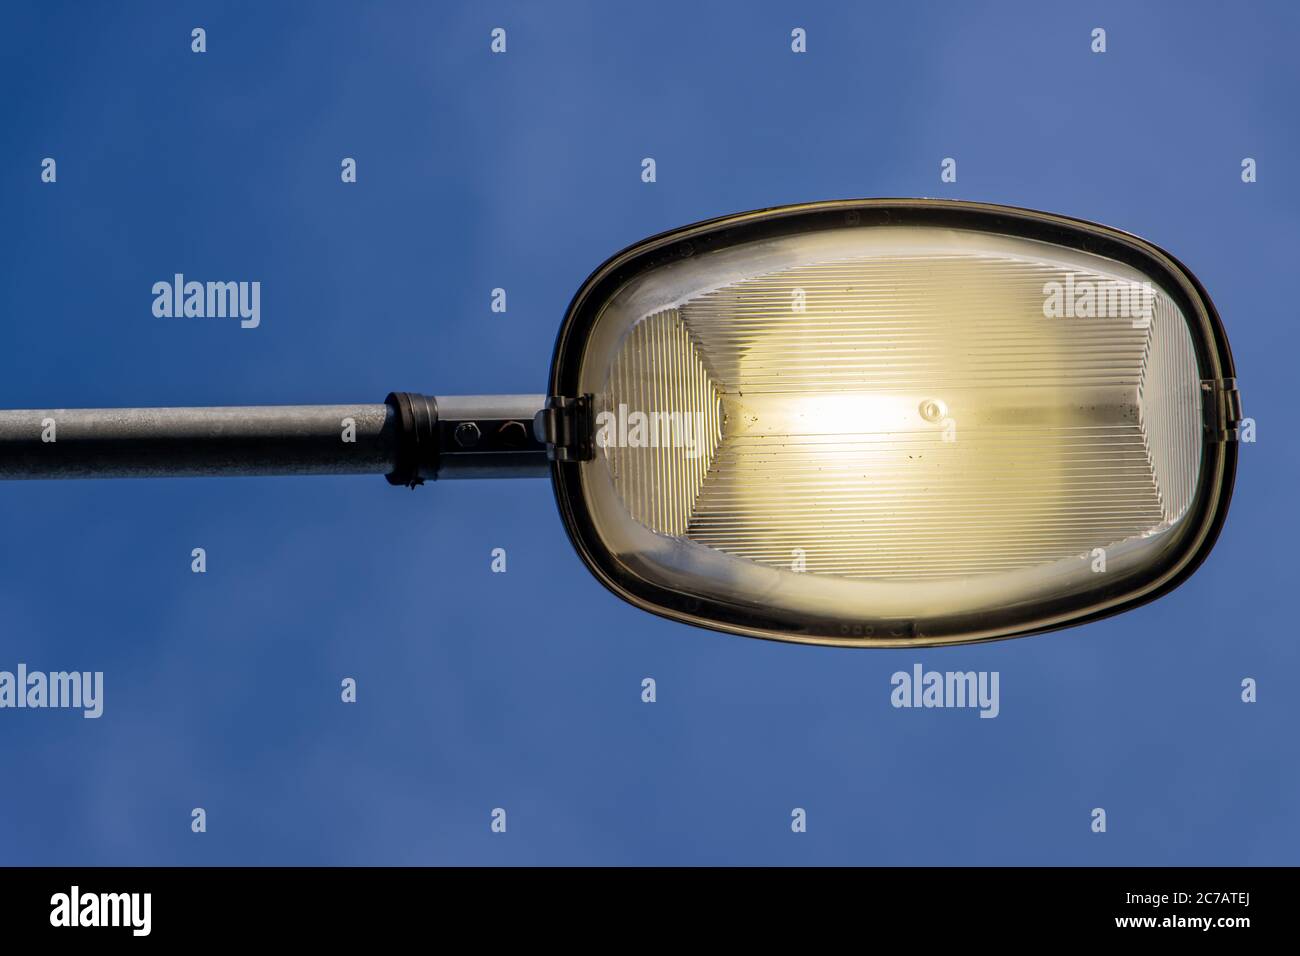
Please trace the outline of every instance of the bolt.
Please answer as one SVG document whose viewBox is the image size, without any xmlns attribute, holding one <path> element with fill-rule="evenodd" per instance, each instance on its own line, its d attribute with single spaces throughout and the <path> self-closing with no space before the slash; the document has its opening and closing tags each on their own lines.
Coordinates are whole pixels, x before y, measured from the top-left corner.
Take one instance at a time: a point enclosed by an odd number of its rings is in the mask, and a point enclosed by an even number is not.
<svg viewBox="0 0 1300 956">
<path fill-rule="evenodd" d="M 919 411 L 921 415 L 925 420 L 933 423 L 941 421 L 947 416 L 947 407 L 943 401 L 936 399 L 927 399 L 922 402 L 919 407 Z"/>
<path fill-rule="evenodd" d="M 470 448 L 475 446 L 479 443 L 481 436 L 480 430 L 475 422 L 462 422 L 457 425 L 454 431 L 454 438 L 457 444 L 464 448 Z"/>
</svg>

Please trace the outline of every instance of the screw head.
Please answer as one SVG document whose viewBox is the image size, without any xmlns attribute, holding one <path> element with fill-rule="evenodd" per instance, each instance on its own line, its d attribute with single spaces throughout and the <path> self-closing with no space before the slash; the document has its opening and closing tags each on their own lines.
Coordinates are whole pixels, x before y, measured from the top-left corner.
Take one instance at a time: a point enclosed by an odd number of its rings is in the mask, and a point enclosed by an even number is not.
<svg viewBox="0 0 1300 956">
<path fill-rule="evenodd" d="M 521 448 L 526 444 L 528 437 L 528 428 L 520 421 L 509 421 L 502 424 L 497 431 L 498 442 L 503 446 L 509 448 Z"/>
<path fill-rule="evenodd" d="M 475 447 L 481 439 L 481 433 L 476 423 L 472 422 L 462 422 L 456 426 L 453 435 L 457 444 L 464 448 Z"/>
<path fill-rule="evenodd" d="M 938 399 L 926 399 L 919 405 L 919 412 L 926 421 L 934 423 L 940 421 L 946 417 L 948 411 L 944 402 Z"/>
</svg>

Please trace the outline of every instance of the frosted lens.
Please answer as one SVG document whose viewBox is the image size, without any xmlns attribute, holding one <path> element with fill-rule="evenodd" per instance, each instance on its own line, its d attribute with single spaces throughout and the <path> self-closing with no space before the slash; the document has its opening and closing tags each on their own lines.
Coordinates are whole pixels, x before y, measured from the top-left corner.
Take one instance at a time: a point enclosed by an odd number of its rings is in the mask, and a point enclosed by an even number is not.
<svg viewBox="0 0 1300 956">
<path fill-rule="evenodd" d="M 595 395 L 597 457 L 581 469 L 597 529 L 618 559 L 653 583 L 732 602 L 821 617 L 827 615 L 922 633 L 941 631 L 943 619 L 1102 588 L 1169 547 L 1196 491 L 1203 441 L 1198 367 L 1186 321 L 1166 293 L 1122 263 L 1044 243 L 938 228 L 874 227 L 754 243 L 680 261 L 631 281 L 603 309 L 586 350 L 581 390 Z"/>
</svg>

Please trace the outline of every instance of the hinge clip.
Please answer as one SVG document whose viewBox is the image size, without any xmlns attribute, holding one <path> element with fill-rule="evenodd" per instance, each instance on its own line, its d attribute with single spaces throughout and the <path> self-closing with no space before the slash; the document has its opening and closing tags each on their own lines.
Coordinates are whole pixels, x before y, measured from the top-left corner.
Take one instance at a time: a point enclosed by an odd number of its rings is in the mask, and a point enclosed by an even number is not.
<svg viewBox="0 0 1300 956">
<path fill-rule="evenodd" d="M 547 399 L 546 406 L 535 416 L 533 425 L 535 438 L 546 445 L 548 458 L 553 461 L 585 461 L 594 458 L 592 405 L 594 396 L 587 394 L 572 398 L 561 396 L 552 396 Z"/>
<path fill-rule="evenodd" d="M 1242 402 L 1235 378 L 1220 380 L 1205 380 L 1200 383 L 1204 426 L 1210 440 L 1216 442 L 1238 441 L 1238 427 L 1242 419 Z"/>
</svg>

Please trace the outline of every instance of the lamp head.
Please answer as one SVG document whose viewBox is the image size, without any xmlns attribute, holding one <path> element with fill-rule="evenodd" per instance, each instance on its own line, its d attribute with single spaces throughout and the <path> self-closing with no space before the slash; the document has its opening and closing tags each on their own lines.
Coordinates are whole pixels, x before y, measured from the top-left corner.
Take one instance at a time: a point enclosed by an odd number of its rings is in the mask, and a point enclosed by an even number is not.
<svg viewBox="0 0 1300 956">
<path fill-rule="evenodd" d="M 1117 613 L 1166 593 L 1191 574 L 1212 547 L 1224 519 L 1235 475 L 1237 402 L 1232 359 L 1218 315 L 1201 285 L 1176 259 L 1142 239 L 1107 227 L 1025 209 L 938 200 L 856 200 L 781 207 L 712 220 L 647 239 L 609 259 L 581 286 L 560 329 L 552 368 L 549 407 L 538 419 L 551 448 L 554 489 L 570 539 L 591 571 L 620 598 L 669 618 L 743 635 L 822 644 L 877 646 L 960 643 L 1036 633 Z"/>
</svg>

